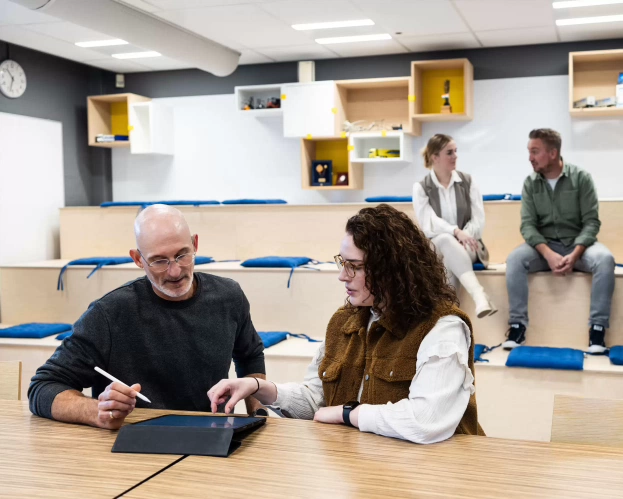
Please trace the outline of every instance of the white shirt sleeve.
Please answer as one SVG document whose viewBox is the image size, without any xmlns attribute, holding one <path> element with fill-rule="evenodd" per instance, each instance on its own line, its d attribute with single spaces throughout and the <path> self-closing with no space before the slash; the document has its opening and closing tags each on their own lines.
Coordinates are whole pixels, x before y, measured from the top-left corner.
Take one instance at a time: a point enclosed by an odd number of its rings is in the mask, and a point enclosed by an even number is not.
<svg viewBox="0 0 623 499">
<path fill-rule="evenodd" d="M 420 183 L 416 182 L 413 188 L 413 203 L 415 216 L 419 226 L 425 234 L 427 238 L 431 239 L 438 235 L 446 233 L 453 235 L 457 226 L 449 223 L 436 215 L 429 202 L 429 199 Z"/>
<path fill-rule="evenodd" d="M 292 383 L 276 384 L 277 390 L 277 400 L 272 404 L 288 412 L 293 418 L 311 420 L 318 409 L 325 406 L 324 394 L 322 382 L 318 375 L 319 366 L 323 359 L 325 354 L 325 342 L 323 341 L 320 345 L 312 361 L 308 367 L 306 373 L 303 383 Z"/>
<path fill-rule="evenodd" d="M 456 316 L 448 316 L 440 319 L 423 341 L 417 355 L 417 370 L 411 384 L 408 398 L 403 399 L 394 404 L 376 405 L 363 404 L 359 408 L 359 427 L 361 431 L 370 432 L 385 436 L 403 439 L 422 444 L 434 443 L 448 439 L 453 435 L 465 412 L 471 395 L 475 392 L 474 378 L 468 364 L 470 333 L 466 324 Z"/>
<path fill-rule="evenodd" d="M 485 224 L 485 216 L 483 199 L 478 188 L 472 180 L 470 190 L 471 212 L 471 218 L 467 223 L 463 229 L 468 234 L 478 240 L 482 238 Z"/>
</svg>

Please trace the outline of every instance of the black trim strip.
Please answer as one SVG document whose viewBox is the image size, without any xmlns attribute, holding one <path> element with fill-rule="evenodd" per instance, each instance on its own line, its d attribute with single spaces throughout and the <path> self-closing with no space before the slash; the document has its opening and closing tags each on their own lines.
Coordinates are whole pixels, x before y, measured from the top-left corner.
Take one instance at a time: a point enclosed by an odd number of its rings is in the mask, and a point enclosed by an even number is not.
<svg viewBox="0 0 623 499">
<path fill-rule="evenodd" d="M 188 455 L 185 455 L 180 458 L 148 477 L 113 498 L 114 499 L 120 498 L 134 489 L 140 486 L 173 466 L 188 457 Z"/>
</svg>

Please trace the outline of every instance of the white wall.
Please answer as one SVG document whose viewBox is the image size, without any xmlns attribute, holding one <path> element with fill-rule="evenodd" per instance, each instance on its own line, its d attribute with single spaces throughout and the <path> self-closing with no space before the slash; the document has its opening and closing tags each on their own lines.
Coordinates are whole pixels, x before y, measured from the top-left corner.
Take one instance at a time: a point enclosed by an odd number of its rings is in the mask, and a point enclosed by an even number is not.
<svg viewBox="0 0 623 499">
<path fill-rule="evenodd" d="M 568 110 L 568 78 L 564 76 L 545 77 L 481 80 L 475 82 L 475 120 L 465 123 L 432 123 L 424 125 L 422 137 L 414 139 L 415 163 L 406 166 L 369 164 L 364 167 L 364 187 L 363 191 L 323 192 L 302 190 L 300 174 L 300 141 L 282 137 L 282 120 L 259 120 L 235 111 L 234 95 L 158 99 L 174 107 L 176 155 L 172 158 L 140 157 L 121 149 L 113 150 L 113 195 L 115 201 L 173 199 L 283 198 L 292 203 L 355 202 L 374 195 L 410 195 L 413 182 L 422 178 L 427 173 L 418 154 L 428 138 L 435 133 L 448 133 L 456 139 L 459 151 L 459 170 L 473 174 L 483 194 L 502 193 L 520 193 L 523 180 L 532 170 L 527 158 L 527 135 L 532 128 L 552 127 L 563 135 L 563 155 L 565 159 L 590 171 L 595 179 L 600 198 L 623 197 L 623 119 L 571 120 Z"/>
<path fill-rule="evenodd" d="M 59 258 L 59 208 L 64 206 L 64 187 L 62 126 L 60 122 L 3 113 L 0 113 L 0 265 L 7 264 Z"/>
</svg>

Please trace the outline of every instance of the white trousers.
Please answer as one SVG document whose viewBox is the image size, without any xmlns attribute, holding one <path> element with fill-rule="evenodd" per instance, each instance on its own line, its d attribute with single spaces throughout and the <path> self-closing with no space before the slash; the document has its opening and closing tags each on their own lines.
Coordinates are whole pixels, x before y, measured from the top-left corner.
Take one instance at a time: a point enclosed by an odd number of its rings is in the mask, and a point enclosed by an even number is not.
<svg viewBox="0 0 623 499">
<path fill-rule="evenodd" d="M 441 234 L 431 239 L 436 251 L 442 258 L 448 274 L 448 280 L 458 291 L 460 283 L 459 279 L 465 272 L 473 272 L 473 264 L 477 259 L 477 254 L 473 250 L 469 250 L 462 246 L 458 240 L 452 234 Z"/>
</svg>

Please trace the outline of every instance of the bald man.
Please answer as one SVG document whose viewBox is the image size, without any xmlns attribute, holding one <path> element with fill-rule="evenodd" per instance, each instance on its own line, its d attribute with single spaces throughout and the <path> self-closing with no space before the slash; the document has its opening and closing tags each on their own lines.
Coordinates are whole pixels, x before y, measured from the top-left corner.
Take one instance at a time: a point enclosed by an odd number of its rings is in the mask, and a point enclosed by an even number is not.
<svg viewBox="0 0 623 499">
<path fill-rule="evenodd" d="M 209 388 L 227 376 L 233 358 L 238 377 L 265 378 L 263 345 L 251 322 L 249 304 L 239 285 L 232 280 L 194 271 L 194 260 L 198 245 L 198 235 L 192 235 L 180 210 L 164 205 L 152 205 L 139 214 L 134 225 L 137 247 L 129 252 L 137 266 L 145 271 L 146 276 L 124 285 L 94 302 L 75 324 L 73 335 L 65 340 L 32 379 L 28 394 L 31 412 L 36 415 L 70 423 L 80 423 L 108 429 L 118 429 L 135 407 L 143 407 L 210 412 Z M 110 382 L 93 369 L 96 365 L 127 384 L 136 383 L 130 387 Z M 250 413 L 261 405 L 254 399 L 249 399 L 246 407 Z M 93 398 L 85 397 L 81 390 L 92 386 Z M 139 391 L 151 400 L 151 405 L 136 397 Z"/>
</svg>

